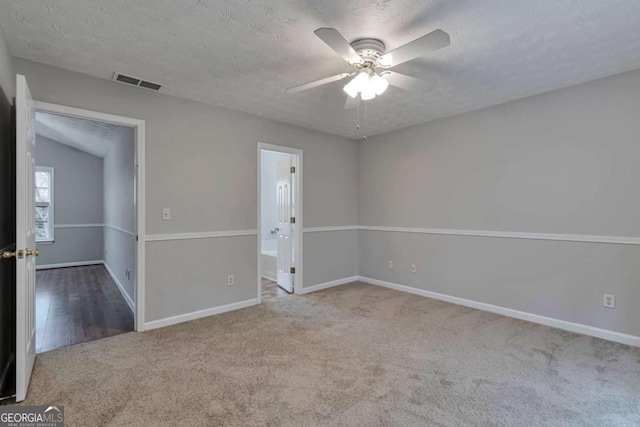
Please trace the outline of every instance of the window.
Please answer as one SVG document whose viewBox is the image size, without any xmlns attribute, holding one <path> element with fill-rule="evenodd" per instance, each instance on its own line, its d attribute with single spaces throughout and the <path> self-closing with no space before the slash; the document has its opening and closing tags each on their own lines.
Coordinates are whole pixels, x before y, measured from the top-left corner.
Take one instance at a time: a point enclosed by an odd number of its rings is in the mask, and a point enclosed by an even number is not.
<svg viewBox="0 0 640 427">
<path fill-rule="evenodd" d="M 35 214 L 36 242 L 53 242 L 54 238 L 54 183 L 54 169 L 50 167 L 37 166 L 35 178 Z"/>
</svg>

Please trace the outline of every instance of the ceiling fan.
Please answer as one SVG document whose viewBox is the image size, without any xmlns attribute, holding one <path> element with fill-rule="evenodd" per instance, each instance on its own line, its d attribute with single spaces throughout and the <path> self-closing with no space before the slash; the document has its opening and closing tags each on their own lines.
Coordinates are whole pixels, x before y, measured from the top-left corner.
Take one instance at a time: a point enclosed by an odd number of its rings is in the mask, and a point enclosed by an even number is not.
<svg viewBox="0 0 640 427">
<path fill-rule="evenodd" d="M 436 30 L 385 54 L 385 46 L 383 42 L 377 39 L 367 38 L 348 43 L 342 35 L 334 28 L 318 28 L 314 33 L 355 69 L 351 72 L 343 73 L 286 89 L 286 93 L 295 93 L 355 76 L 344 86 L 344 90 L 348 95 L 345 108 L 355 108 L 358 103 L 358 96 L 364 101 L 370 100 L 383 93 L 389 85 L 395 86 L 409 91 L 426 93 L 433 88 L 435 82 L 423 80 L 388 70 L 393 67 L 450 45 L 450 36 L 442 30 Z"/>
</svg>

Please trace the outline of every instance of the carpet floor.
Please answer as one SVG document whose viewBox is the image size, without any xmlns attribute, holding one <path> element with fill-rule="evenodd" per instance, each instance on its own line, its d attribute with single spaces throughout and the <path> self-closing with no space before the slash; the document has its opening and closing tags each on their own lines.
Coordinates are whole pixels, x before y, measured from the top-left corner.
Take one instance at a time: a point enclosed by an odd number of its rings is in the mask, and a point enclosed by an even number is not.
<svg viewBox="0 0 640 427">
<path fill-rule="evenodd" d="M 64 404 L 67 426 L 131 425 L 138 426 L 327 426 L 607 426 L 640 425 L 640 349 L 362 283 L 354 283 L 302 296 L 291 296 L 266 301 L 262 305 L 143 333 L 129 333 L 38 355 L 26 404 Z"/>
</svg>

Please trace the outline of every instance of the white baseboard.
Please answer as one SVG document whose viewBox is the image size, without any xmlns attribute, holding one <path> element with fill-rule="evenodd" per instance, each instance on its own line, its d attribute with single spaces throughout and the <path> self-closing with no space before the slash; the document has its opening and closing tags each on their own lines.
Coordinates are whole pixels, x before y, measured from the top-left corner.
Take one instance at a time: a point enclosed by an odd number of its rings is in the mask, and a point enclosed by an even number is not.
<svg viewBox="0 0 640 427">
<path fill-rule="evenodd" d="M 177 324 L 210 316 L 236 310 L 259 304 L 257 298 L 253 299 L 247 300 L 216 307 L 170 317 L 162 319 L 146 322 L 143 329 L 148 330 L 155 329 Z"/>
<path fill-rule="evenodd" d="M 443 301 L 476 309 L 536 323 L 568 331 L 595 337 L 615 342 L 633 346 L 640 346 L 640 337 L 598 328 L 582 324 L 570 322 L 489 304 L 443 294 L 433 292 L 393 283 L 365 277 L 359 276 L 358 280 L 362 282 Z"/>
<path fill-rule="evenodd" d="M 102 264 L 105 262 L 102 260 L 92 260 L 90 261 L 71 262 L 67 263 L 50 264 L 42 265 L 36 265 L 36 270 L 49 269 L 72 267 L 86 266 Z"/>
<path fill-rule="evenodd" d="M 113 280 L 122 296 L 129 307 L 135 316 L 135 306 L 133 301 L 129 295 L 128 295 L 123 286 L 120 282 L 117 277 L 105 261 L 101 261 L 110 276 L 112 280 Z"/>
<path fill-rule="evenodd" d="M 309 287 L 304 287 L 302 293 L 305 294 L 325 289 L 358 281 L 360 277 L 356 276 L 351 276 L 353 277 L 349 277 L 328 282 L 323 283 Z"/>
</svg>

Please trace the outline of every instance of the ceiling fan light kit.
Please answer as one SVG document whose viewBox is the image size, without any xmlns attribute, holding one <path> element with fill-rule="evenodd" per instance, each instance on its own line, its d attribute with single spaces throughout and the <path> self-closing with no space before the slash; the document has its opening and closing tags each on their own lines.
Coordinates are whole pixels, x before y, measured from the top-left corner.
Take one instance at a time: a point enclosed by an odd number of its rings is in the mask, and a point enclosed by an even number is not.
<svg viewBox="0 0 640 427">
<path fill-rule="evenodd" d="M 442 30 L 436 30 L 385 54 L 385 46 L 383 42 L 377 39 L 361 39 L 349 44 L 335 28 L 320 28 L 313 32 L 356 70 L 350 73 L 343 73 L 286 89 L 287 93 L 295 93 L 344 79 L 348 77 L 354 77 L 342 88 L 349 96 L 344 108 L 353 108 L 354 102 L 349 101 L 349 97 L 355 100 L 358 96 L 364 101 L 371 100 L 385 92 L 389 85 L 395 86 L 415 93 L 425 93 L 433 88 L 434 82 L 415 78 L 386 69 L 412 60 L 433 51 L 446 47 L 450 45 L 450 36 Z"/>
<path fill-rule="evenodd" d="M 360 94 L 362 100 L 370 100 L 385 92 L 389 85 L 389 82 L 378 74 L 370 67 L 364 67 L 350 82 L 345 85 L 343 89 L 350 97 L 355 98 Z"/>
</svg>

